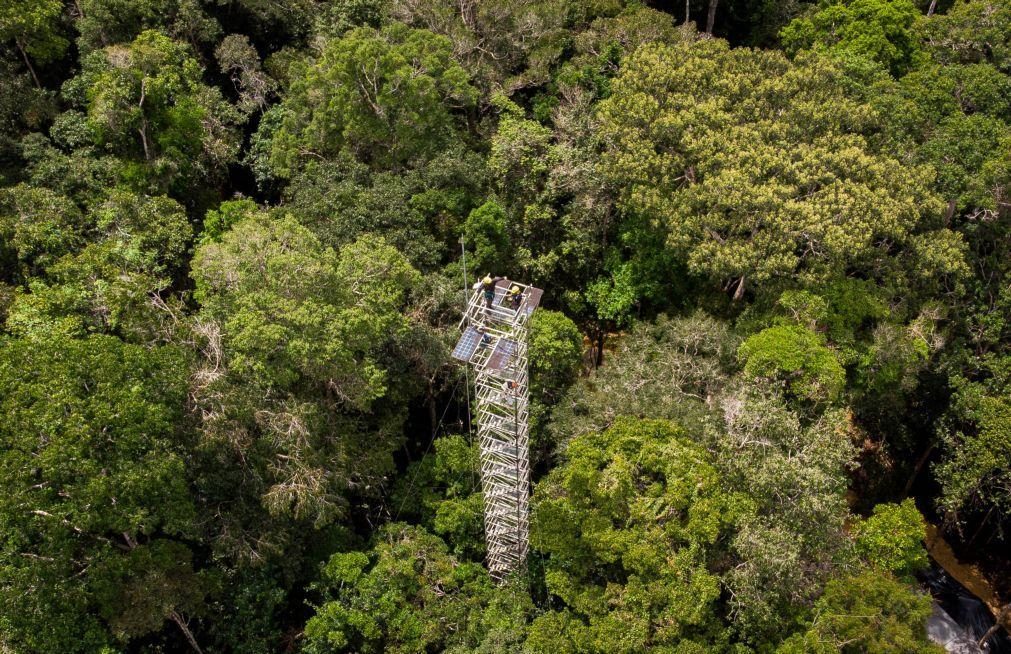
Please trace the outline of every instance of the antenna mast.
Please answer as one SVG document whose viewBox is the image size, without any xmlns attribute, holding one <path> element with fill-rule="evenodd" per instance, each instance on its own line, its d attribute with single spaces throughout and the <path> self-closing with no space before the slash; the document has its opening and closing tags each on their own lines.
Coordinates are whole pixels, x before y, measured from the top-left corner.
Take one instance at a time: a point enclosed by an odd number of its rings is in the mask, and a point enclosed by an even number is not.
<svg viewBox="0 0 1011 654">
<path fill-rule="evenodd" d="M 500 580 L 525 566 L 529 541 L 529 500 L 530 484 L 529 439 L 528 319 L 540 302 L 543 290 L 498 277 L 488 285 L 477 283 L 470 297 L 460 326 L 465 329 L 452 356 L 475 367 L 476 421 L 478 428 L 488 567 L 493 578 Z M 518 297 L 509 293 L 514 287 L 519 289 Z"/>
</svg>

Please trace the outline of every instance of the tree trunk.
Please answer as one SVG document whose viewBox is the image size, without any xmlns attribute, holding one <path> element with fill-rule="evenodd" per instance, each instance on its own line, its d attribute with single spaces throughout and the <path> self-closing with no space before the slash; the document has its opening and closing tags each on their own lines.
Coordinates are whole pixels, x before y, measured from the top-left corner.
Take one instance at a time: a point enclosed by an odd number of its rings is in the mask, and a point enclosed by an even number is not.
<svg viewBox="0 0 1011 654">
<path fill-rule="evenodd" d="M 1006 604 L 995 618 L 995 624 L 982 636 L 978 642 L 978 648 L 984 649 L 986 641 L 1002 627 L 1011 631 L 1011 604 Z"/>
<path fill-rule="evenodd" d="M 685 17 L 684 24 L 687 25 L 690 19 L 690 0 L 685 0 Z"/>
<path fill-rule="evenodd" d="M 199 654 L 203 654 L 192 633 L 189 629 L 182 617 L 178 612 L 172 611 L 169 616 L 170 619 L 177 624 L 177 625 L 183 633 L 193 650 Z"/>
<path fill-rule="evenodd" d="M 142 143 L 144 151 L 145 160 L 150 160 L 150 155 L 148 142 L 146 132 L 148 126 L 146 119 L 143 114 L 144 108 L 143 106 L 146 99 L 146 77 L 141 79 L 141 94 L 138 106 L 142 113 L 141 118 L 141 126 L 138 131 L 142 139 Z"/>
<path fill-rule="evenodd" d="M 606 335 L 606 330 L 598 324 L 596 331 L 595 341 L 594 368 L 599 367 L 603 362 L 603 351 Z"/>
<path fill-rule="evenodd" d="M 745 286 L 745 281 L 746 277 L 742 276 L 739 281 L 734 293 L 733 297 L 733 301 L 735 302 L 739 301 L 743 298 Z"/>
<path fill-rule="evenodd" d="M 705 32 L 710 35 L 712 35 L 717 10 L 718 0 L 710 0 L 709 4 L 706 28 Z"/>
<path fill-rule="evenodd" d="M 436 396 L 434 391 L 432 382 L 429 380 L 427 396 L 427 406 L 429 415 L 431 432 L 434 436 L 438 427 L 438 419 L 436 403 Z"/>
<path fill-rule="evenodd" d="M 15 42 L 17 48 L 21 54 L 26 65 L 37 88 L 41 91 L 42 87 L 39 79 L 21 42 L 20 39 L 16 39 Z"/>
<path fill-rule="evenodd" d="M 144 128 L 139 128 L 138 130 L 140 137 L 141 135 L 143 149 L 144 151 L 145 160 L 150 160 L 150 154 L 148 142 L 146 134 L 146 124 Z"/>
<path fill-rule="evenodd" d="M 936 9 L 937 4 L 937 0 L 932 0 L 929 6 L 927 13 L 927 17 L 929 17 L 933 15 Z"/>
</svg>

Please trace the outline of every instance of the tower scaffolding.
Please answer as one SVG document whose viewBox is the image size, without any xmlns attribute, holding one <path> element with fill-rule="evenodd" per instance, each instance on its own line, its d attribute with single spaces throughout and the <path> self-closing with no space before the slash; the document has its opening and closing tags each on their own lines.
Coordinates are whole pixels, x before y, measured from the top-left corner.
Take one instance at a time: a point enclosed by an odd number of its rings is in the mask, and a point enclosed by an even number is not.
<svg viewBox="0 0 1011 654">
<path fill-rule="evenodd" d="M 469 299 L 461 325 L 464 330 L 452 356 L 471 365 L 475 368 L 475 409 L 479 444 L 488 568 L 493 578 L 499 580 L 525 566 L 529 539 L 529 498 L 530 480 L 529 445 L 528 320 L 540 302 L 543 290 L 504 279 L 496 283 L 494 299 L 489 308 L 482 288 L 475 288 Z M 514 286 L 521 288 L 521 300 L 514 310 L 505 295 Z"/>
</svg>

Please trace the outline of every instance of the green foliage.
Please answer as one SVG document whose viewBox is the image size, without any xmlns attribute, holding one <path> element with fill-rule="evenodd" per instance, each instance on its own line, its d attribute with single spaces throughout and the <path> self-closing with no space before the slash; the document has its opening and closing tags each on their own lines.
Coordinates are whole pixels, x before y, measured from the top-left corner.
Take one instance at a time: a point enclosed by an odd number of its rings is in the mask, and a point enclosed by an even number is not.
<svg viewBox="0 0 1011 654">
<path fill-rule="evenodd" d="M 608 177 L 621 187 L 624 210 L 641 214 L 665 230 L 666 240 L 690 271 L 720 280 L 732 280 L 740 298 L 745 280 L 758 284 L 777 278 L 794 279 L 804 285 L 824 281 L 828 271 L 888 264 L 890 255 L 879 248 L 883 242 L 912 247 L 912 235 L 925 227 L 921 218 L 941 210 L 938 200 L 926 183 L 930 172 L 875 153 L 860 134 L 873 124 L 871 111 L 845 94 L 841 69 L 824 58 L 806 54 L 792 63 L 776 53 L 727 48 L 722 41 L 645 45 L 627 59 L 613 85 L 613 94 L 600 104 L 601 129 L 609 147 L 602 164 Z"/>
<path fill-rule="evenodd" d="M 643 44 L 658 42 L 674 42 L 680 38 L 671 15 L 633 2 L 625 7 L 621 13 L 615 16 L 606 16 L 595 19 L 575 40 L 576 53 L 571 60 L 563 64 L 556 78 L 563 87 L 576 86 L 588 87 L 597 97 L 606 97 L 610 91 L 610 81 L 619 70 L 621 57 Z"/>
<path fill-rule="evenodd" d="M 80 35 L 77 40 L 78 47 L 85 53 L 115 44 L 132 41 L 144 31 L 150 29 L 161 30 L 172 37 L 195 45 L 212 42 L 221 36 L 221 28 L 216 19 L 208 15 L 202 3 L 197 0 L 76 0 L 75 28 Z"/>
<path fill-rule="evenodd" d="M 995 3 L 984 0 L 961 0 L 954 3 L 949 11 L 923 23 L 924 40 L 934 56 L 943 63 L 969 63 L 990 62 L 1006 73 L 1011 69 L 1011 39 L 1009 29 L 1011 22 L 1011 8 L 1000 2 Z"/>
<path fill-rule="evenodd" d="M 0 183 L 7 187 L 22 178 L 22 166 L 20 141 L 25 131 L 41 129 L 56 113 L 55 98 L 52 92 L 36 87 L 29 73 L 21 71 L 19 63 L 11 56 L 0 56 Z"/>
<path fill-rule="evenodd" d="M 903 579 L 912 579 L 913 574 L 926 568 L 928 564 L 924 543 L 926 539 L 926 523 L 910 498 L 899 504 L 882 504 L 875 506 L 872 516 L 856 525 L 854 532 L 857 553 L 877 568 L 890 572 Z"/>
<path fill-rule="evenodd" d="M 616 15 L 624 3 L 618 0 L 594 0 L 588 3 L 569 0 L 509 0 L 477 3 L 464 9 L 435 0 L 421 0 L 417 2 L 395 3 L 391 6 L 391 18 L 419 27 L 427 27 L 448 38 L 467 70 L 483 89 L 503 88 L 510 90 L 541 84 L 548 80 L 552 69 L 564 55 L 572 39 L 572 33 L 597 16 Z"/>
<path fill-rule="evenodd" d="M 217 209 L 208 211 L 204 219 L 203 228 L 199 240 L 201 244 L 214 243 L 220 242 L 223 236 L 235 225 L 244 219 L 252 217 L 259 212 L 259 207 L 255 202 L 249 199 L 241 199 L 222 202 Z"/>
<path fill-rule="evenodd" d="M 438 437 L 434 442 L 434 453 L 411 465 L 391 495 L 391 501 L 399 518 L 415 520 L 444 539 L 454 555 L 478 561 L 484 553 L 483 508 L 479 485 L 479 460 L 477 447 L 460 434 Z"/>
<path fill-rule="evenodd" d="M 946 451 L 945 460 L 938 466 L 937 475 L 943 489 L 938 503 L 950 519 L 957 520 L 992 509 L 1001 517 L 1011 516 L 1011 495 L 1008 491 L 1011 472 L 1011 406 L 1005 388 L 998 384 L 984 385 L 960 380 L 952 410 L 951 420 L 940 427 Z"/>
<path fill-rule="evenodd" d="M 306 625 L 306 651 L 314 654 L 323 652 L 402 653 L 430 651 L 489 651 L 470 649 L 483 642 L 489 634 L 501 638 L 495 631 L 517 621 L 510 617 L 529 611 L 529 600 L 506 589 L 496 588 L 480 564 L 458 562 L 448 553 L 444 542 L 419 528 L 393 522 L 378 532 L 375 545 L 369 552 L 338 553 L 332 556 L 323 571 L 324 581 L 319 585 L 326 599 Z M 511 608 L 507 599 L 494 596 L 513 595 Z M 487 618 L 481 614 L 489 607 Z"/>
<path fill-rule="evenodd" d="M 61 23 L 63 3 L 58 0 L 3 0 L 0 4 L 0 42 L 7 43 L 13 41 L 18 50 L 42 63 L 46 63 L 62 56 L 68 45 L 68 40 L 64 37 Z"/>
<path fill-rule="evenodd" d="M 399 168 L 416 158 L 430 158 L 452 141 L 458 120 L 457 113 L 474 104 L 476 93 L 465 72 L 452 58 L 451 44 L 443 37 L 395 23 L 381 29 L 359 28 L 325 44 L 318 60 L 305 67 L 291 85 L 284 101 L 272 110 L 277 122 L 268 122 L 272 131 L 260 137 L 270 139 L 268 162 L 274 176 L 290 178 L 312 158 L 331 158 L 346 150 L 375 168 Z"/>
<path fill-rule="evenodd" d="M 19 293 L 11 309 L 7 325 L 12 332 L 27 337 L 41 337 L 50 332 L 76 334 L 95 331 L 116 333 L 131 341 L 150 342 L 165 338 L 170 329 L 172 307 L 163 300 L 154 303 L 151 299 L 168 288 L 191 238 L 191 229 L 182 206 L 167 197 L 140 196 L 123 189 L 112 189 L 101 203 L 96 203 L 85 218 L 93 240 L 79 251 L 68 253 L 47 267 L 45 276 L 29 281 L 30 293 Z"/>
<path fill-rule="evenodd" d="M 530 322 L 530 336 L 529 353 L 531 364 L 531 394 L 535 400 L 552 406 L 575 380 L 582 362 L 583 338 L 576 325 L 563 314 L 553 311 L 541 310 L 534 313 Z"/>
<path fill-rule="evenodd" d="M 250 654 L 272 654 L 282 647 L 284 622 L 283 613 L 287 607 L 287 592 L 282 585 L 285 581 L 282 570 L 271 566 L 228 568 L 219 563 L 224 570 L 205 611 L 209 624 L 209 634 L 218 647 L 209 649 L 240 651 Z"/>
<path fill-rule="evenodd" d="M 0 615 L 0 637 L 6 645 L 27 651 L 84 652 L 158 630 L 172 611 L 187 612 L 200 606 L 202 582 L 193 574 L 189 549 L 175 539 L 195 536 L 197 511 L 187 483 L 184 410 L 188 364 L 181 351 L 173 347 L 145 349 L 102 335 L 82 340 L 6 341 L 0 349 L 0 465 L 4 487 L 0 504 Z"/>
<path fill-rule="evenodd" d="M 562 313 L 539 309 L 531 317 L 528 355 L 530 362 L 530 390 L 531 400 L 530 409 L 532 442 L 531 449 L 535 460 L 547 457 L 554 448 L 555 444 L 546 430 L 551 408 L 555 406 L 576 380 L 583 363 L 583 337 L 576 325 Z"/>
<path fill-rule="evenodd" d="M 981 188 L 976 179 L 984 165 L 993 157 L 993 144 L 1007 141 L 1011 136 L 1011 129 L 1004 121 L 984 115 L 967 115 L 956 113 L 938 124 L 930 138 L 920 150 L 922 157 L 933 165 L 938 172 L 937 188 L 944 197 L 954 201 L 959 209 L 988 205 L 991 189 Z"/>
<path fill-rule="evenodd" d="M 506 218 L 504 210 L 493 201 L 489 201 L 470 212 L 464 225 L 464 245 L 472 254 L 470 265 L 472 270 L 485 271 L 500 271 L 508 269 L 506 264 L 512 256 Z"/>
<path fill-rule="evenodd" d="M 845 654 L 882 654 L 895 652 L 933 654 L 942 652 L 943 648 L 930 642 L 926 636 L 926 620 L 930 616 L 932 602 L 929 596 L 913 590 L 890 575 L 870 571 L 828 582 L 824 595 L 815 604 L 813 621 L 806 634 L 793 636 L 776 650 L 779 654 L 826 654 L 838 652 Z"/>
<path fill-rule="evenodd" d="M 195 296 L 210 318 L 222 320 L 223 344 L 230 353 L 230 367 L 236 373 L 268 386 L 289 387 L 301 376 L 324 383 L 328 380 L 341 380 L 339 396 L 351 407 L 365 409 L 386 391 L 384 373 L 376 363 L 362 356 L 405 328 L 404 318 L 398 314 L 406 290 L 417 281 L 417 274 L 397 251 L 374 238 L 361 240 L 337 253 L 322 247 L 315 237 L 288 217 L 275 221 L 257 214 L 234 226 L 218 243 L 208 243 L 199 248 L 194 258 Z"/>
<path fill-rule="evenodd" d="M 338 0 L 327 3 L 323 8 L 323 13 L 316 18 L 315 33 L 328 38 L 338 38 L 352 28 L 365 26 L 377 28 L 386 21 L 387 7 L 383 0 Z"/>
<path fill-rule="evenodd" d="M 820 48 L 869 58 L 884 66 L 897 76 L 906 72 L 920 60 L 919 43 L 912 28 L 920 12 L 911 0 L 829 0 L 808 15 L 794 20 L 781 31 L 780 38 L 788 53 L 794 54 L 801 49 Z"/>
<path fill-rule="evenodd" d="M 57 259 L 81 244 L 84 225 L 79 208 L 67 198 L 45 188 L 32 187 L 23 184 L 0 189 L 0 244 L 2 244 L 3 280 L 10 282 L 21 281 L 38 274 Z"/>
<path fill-rule="evenodd" d="M 552 131 L 534 121 L 524 119 L 506 111 L 499 125 L 498 131 L 492 140 L 489 158 L 489 168 L 499 188 L 504 191 L 508 188 L 508 197 L 514 200 L 516 206 L 511 207 L 513 213 L 519 215 L 529 210 L 528 206 L 537 200 L 548 180 L 548 175 L 555 163 L 554 159 L 557 155 L 551 146 Z"/>
<path fill-rule="evenodd" d="M 561 443 L 584 434 L 604 430 L 617 416 L 626 415 L 673 420 L 686 425 L 700 424 L 707 413 L 706 399 L 717 395 L 726 384 L 735 364 L 734 357 L 738 344 L 728 325 L 700 312 L 694 316 L 682 318 L 658 317 L 654 322 L 640 322 L 619 340 L 614 351 L 607 354 L 604 364 L 587 377 L 578 380 L 554 408 L 550 426 L 553 440 Z"/>
<path fill-rule="evenodd" d="M 545 583 L 560 606 L 535 619 L 528 643 L 534 651 L 613 652 L 640 652 L 649 647 L 673 647 L 688 640 L 700 645 L 718 640 L 722 629 L 715 610 L 720 593 L 719 579 L 706 568 L 722 540 L 748 503 L 739 495 L 722 491 L 718 472 L 706 451 L 686 438 L 682 429 L 669 422 L 620 418 L 605 432 L 584 434 L 570 442 L 564 463 L 555 468 L 537 487 L 531 529 L 531 544 L 545 556 Z"/>
<path fill-rule="evenodd" d="M 335 252 L 288 216 L 276 220 L 256 213 L 238 223 L 218 241 L 199 246 L 192 264 L 196 299 L 203 305 L 197 329 L 205 341 L 206 362 L 195 395 L 206 411 L 201 431 L 214 451 L 263 481 L 246 489 L 273 516 L 285 516 L 324 527 L 345 511 L 347 489 L 359 485 L 371 487 L 392 468 L 391 454 L 401 440 L 402 392 L 410 381 L 409 374 L 392 375 L 387 354 L 408 335 L 408 322 L 401 312 L 408 292 L 418 282 L 418 274 L 396 250 L 375 237 L 365 237 Z"/>
<path fill-rule="evenodd" d="M 141 189 L 173 189 L 178 193 L 200 176 L 219 172 L 236 158 L 239 143 L 232 126 L 238 122 L 238 113 L 224 100 L 219 89 L 202 84 L 201 67 L 185 45 L 155 31 L 144 31 L 130 44 L 110 46 L 82 58 L 82 73 L 66 87 L 67 96 L 87 111 L 87 124 L 93 142 L 129 162 L 121 174 L 126 182 Z"/>
<path fill-rule="evenodd" d="M 222 72 L 228 73 L 239 96 L 238 107 L 243 113 L 248 114 L 265 109 L 269 100 L 277 90 L 278 83 L 262 70 L 260 58 L 255 48 L 244 35 L 233 34 L 224 38 L 215 49 L 215 57 Z"/>
<path fill-rule="evenodd" d="M 664 12 L 627 0 L 0 0 L 0 462 L 0 652 L 240 651 L 516 653 L 531 652 L 922 652 L 929 601 L 905 585 L 923 564 L 923 520 L 911 503 L 879 504 L 906 483 L 941 511 L 945 536 L 988 562 L 1000 560 L 1011 522 L 1011 227 L 1011 9 L 994 0 L 943 1 L 926 17 L 929 0 L 691 0 L 688 19 L 704 20 L 709 5 L 732 44 L 700 34 L 677 6 Z M 464 438 L 463 372 L 448 356 L 458 334 L 463 242 L 469 276 L 490 271 L 545 288 L 544 306 L 530 321 L 531 455 L 535 494 L 533 548 L 523 578 L 495 587 L 481 566 L 485 551 L 477 445 Z"/>
<path fill-rule="evenodd" d="M 413 264 L 423 270 L 428 270 L 460 252 L 458 237 L 469 212 L 483 200 L 484 166 L 483 158 L 460 147 L 453 147 L 410 170 L 395 173 L 386 171 L 375 172 L 345 152 L 334 161 L 312 162 L 285 189 L 287 209 L 329 246 L 338 248 L 368 234 L 379 235 L 407 256 Z"/>
<path fill-rule="evenodd" d="M 850 484 L 849 472 L 856 458 L 855 440 L 857 429 L 849 412 L 837 409 L 813 416 L 790 409 L 774 390 L 745 385 L 741 388 L 732 388 L 718 399 L 723 416 L 707 425 L 708 440 L 726 487 L 748 493 L 754 511 L 741 519 L 741 524 L 730 545 L 738 563 L 725 575 L 724 582 L 731 590 L 732 622 L 741 639 L 754 645 L 781 640 L 783 629 L 794 629 L 807 615 L 806 610 L 835 566 L 848 560 L 849 541 L 843 530 L 848 513 L 845 494 Z"/>
<path fill-rule="evenodd" d="M 781 382 L 791 396 L 800 400 L 814 403 L 835 401 L 843 390 L 845 382 L 845 372 L 833 352 L 825 346 L 822 337 L 808 329 L 798 326 L 775 326 L 749 337 L 741 346 L 738 353 L 747 374 L 760 379 Z"/>
</svg>

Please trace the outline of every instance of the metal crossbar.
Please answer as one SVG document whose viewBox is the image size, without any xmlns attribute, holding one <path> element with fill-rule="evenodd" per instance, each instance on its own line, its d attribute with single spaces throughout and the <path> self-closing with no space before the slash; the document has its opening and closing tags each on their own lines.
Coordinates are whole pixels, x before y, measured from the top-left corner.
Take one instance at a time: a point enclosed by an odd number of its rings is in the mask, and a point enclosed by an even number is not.
<svg viewBox="0 0 1011 654">
<path fill-rule="evenodd" d="M 464 332 L 453 353 L 454 357 L 473 366 L 476 372 L 475 412 L 479 444 L 488 568 L 497 581 L 524 567 L 528 551 L 530 470 L 529 457 L 529 396 L 527 346 L 528 340 L 528 320 L 539 304 L 543 290 L 508 280 L 501 280 L 494 289 L 494 297 L 489 306 L 483 289 L 476 286 L 468 301 L 460 326 Z M 519 301 L 506 295 L 513 286 L 520 287 Z"/>
</svg>

